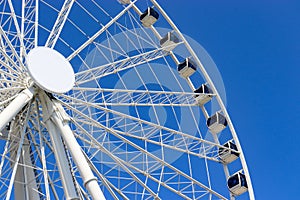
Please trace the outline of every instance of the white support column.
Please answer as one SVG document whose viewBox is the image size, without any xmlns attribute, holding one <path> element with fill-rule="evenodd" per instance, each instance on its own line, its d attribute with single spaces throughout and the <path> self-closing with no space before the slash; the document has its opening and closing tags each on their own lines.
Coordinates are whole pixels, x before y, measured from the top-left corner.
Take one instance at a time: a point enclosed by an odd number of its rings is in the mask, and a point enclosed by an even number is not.
<svg viewBox="0 0 300 200">
<path fill-rule="evenodd" d="M 60 120 L 58 116 L 53 116 L 53 119 L 58 128 L 61 132 L 63 138 L 68 148 L 72 155 L 72 157 L 77 166 L 78 169 L 84 182 L 84 185 L 89 192 L 89 193 L 93 198 L 95 200 L 105 200 L 105 198 L 98 184 L 97 179 L 93 174 L 84 156 L 81 151 L 81 148 L 77 142 L 68 124 L 67 123 L 63 123 L 61 119 Z"/>
<path fill-rule="evenodd" d="M 68 124 L 69 122 L 69 118 L 60 104 L 54 101 L 50 100 L 50 98 L 44 94 L 40 94 L 41 100 L 42 98 L 44 116 L 48 117 L 47 123 L 54 123 L 49 128 L 55 128 L 61 135 L 67 147 L 70 152 L 84 183 L 85 188 L 87 189 L 93 200 L 106 200 L 98 184 L 97 178 L 94 175 L 84 155 L 81 150 L 80 146 L 76 140 L 72 131 Z M 50 134 L 51 136 L 53 131 L 52 130 Z M 48 124 L 47 127 L 48 128 Z"/>
<path fill-rule="evenodd" d="M 74 182 L 70 169 L 69 163 L 67 159 L 65 149 L 60 136 L 59 131 L 51 120 L 47 120 L 45 123 L 50 136 L 53 147 L 55 151 L 55 153 L 54 151 L 55 157 L 59 170 L 63 187 L 64 189 L 65 196 L 67 200 L 79 199 L 78 195 L 77 194 Z"/>
<path fill-rule="evenodd" d="M 79 199 L 78 195 L 77 194 L 74 182 L 67 157 L 66 154 L 65 150 L 59 131 L 56 126 L 51 119 L 52 115 L 54 115 L 54 109 L 50 107 L 49 109 L 49 101 L 47 96 L 41 93 L 40 97 L 42 105 L 43 115 L 43 119 L 50 136 L 51 141 L 54 151 L 55 158 L 57 163 L 61 178 L 62 185 L 64 190 L 65 198 L 68 200 Z"/>
<path fill-rule="evenodd" d="M 21 110 L 33 97 L 35 92 L 34 93 L 34 89 L 32 87 L 22 91 L 10 104 L 0 113 L 0 133 L 5 127 Z"/>
</svg>

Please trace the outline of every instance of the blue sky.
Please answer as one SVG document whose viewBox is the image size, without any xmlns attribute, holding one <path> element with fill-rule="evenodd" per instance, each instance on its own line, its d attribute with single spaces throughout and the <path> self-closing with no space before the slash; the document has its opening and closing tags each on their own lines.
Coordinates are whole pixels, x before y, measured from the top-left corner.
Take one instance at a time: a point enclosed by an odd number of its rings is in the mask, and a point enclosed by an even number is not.
<svg viewBox="0 0 300 200">
<path fill-rule="evenodd" d="M 300 170 L 299 154 L 300 130 L 299 126 L 300 112 L 299 102 L 300 98 L 299 90 L 300 32 L 300 2 L 295 0 L 264 0 L 260 1 L 216 0 L 193 0 L 185 1 L 175 0 L 171 1 L 161 0 L 159 2 L 182 32 L 196 40 L 204 47 L 213 59 L 222 75 L 226 90 L 228 111 L 234 123 L 247 160 L 253 183 L 256 199 L 298 199 L 300 194 L 299 189 Z"/>
</svg>

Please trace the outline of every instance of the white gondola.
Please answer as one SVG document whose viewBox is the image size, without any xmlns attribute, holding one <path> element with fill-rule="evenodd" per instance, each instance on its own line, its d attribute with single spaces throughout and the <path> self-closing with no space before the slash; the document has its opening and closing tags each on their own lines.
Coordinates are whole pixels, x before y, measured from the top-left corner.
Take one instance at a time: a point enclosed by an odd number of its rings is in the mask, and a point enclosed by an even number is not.
<svg viewBox="0 0 300 200">
<path fill-rule="evenodd" d="M 198 93 L 194 96 L 196 100 L 199 105 L 203 105 L 212 99 L 213 95 L 213 93 L 211 89 L 205 84 L 202 84 L 201 86 L 194 91 L 194 93 Z"/>
<path fill-rule="evenodd" d="M 240 172 L 235 173 L 235 174 L 228 178 L 227 183 L 228 188 L 231 193 L 236 196 L 240 195 L 246 192 L 247 192 L 248 188 L 246 178 L 244 174 Z"/>
<path fill-rule="evenodd" d="M 227 121 L 225 117 L 219 112 L 216 113 L 212 116 L 207 119 L 207 125 L 211 133 L 215 133 L 215 134 L 220 132 L 224 129 L 225 129 L 227 125 Z"/>
<path fill-rule="evenodd" d="M 179 64 L 178 65 L 177 69 L 179 73 L 183 78 L 187 78 L 192 75 L 196 71 L 196 67 L 195 63 L 192 62 L 190 58 L 186 58 L 184 61 Z"/>
<path fill-rule="evenodd" d="M 228 164 L 232 162 L 238 158 L 239 156 L 238 150 L 236 146 L 232 141 L 228 141 L 222 146 L 225 148 L 220 147 L 218 153 L 220 159 L 223 163 Z"/>
<path fill-rule="evenodd" d="M 126 4 L 130 4 L 132 2 L 129 0 L 119 0 L 120 3 L 126 5 Z"/>
<path fill-rule="evenodd" d="M 168 32 L 160 41 L 160 44 L 162 48 L 166 51 L 171 51 L 176 47 L 179 42 L 179 40 L 177 36 L 172 32 Z"/>
<path fill-rule="evenodd" d="M 148 27 L 152 26 L 158 19 L 159 17 L 158 11 L 157 13 L 152 7 L 148 7 L 147 10 L 144 11 L 142 15 L 141 13 L 140 20 L 142 22 L 143 26 Z"/>
</svg>

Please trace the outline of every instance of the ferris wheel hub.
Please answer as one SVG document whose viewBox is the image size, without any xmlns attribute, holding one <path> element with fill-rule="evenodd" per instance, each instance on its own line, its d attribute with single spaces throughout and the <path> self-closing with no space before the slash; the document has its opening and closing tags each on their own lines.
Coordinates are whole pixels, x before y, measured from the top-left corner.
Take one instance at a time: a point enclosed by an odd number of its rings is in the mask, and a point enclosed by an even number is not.
<svg viewBox="0 0 300 200">
<path fill-rule="evenodd" d="M 57 51 L 53 49 L 46 47 L 36 47 L 30 51 L 28 55 L 26 60 L 29 73 L 32 79 L 35 83 L 37 85 L 48 92 L 59 93 L 63 93 L 67 92 L 73 88 L 75 81 L 75 77 L 73 69 L 71 65 L 65 57 Z"/>
</svg>

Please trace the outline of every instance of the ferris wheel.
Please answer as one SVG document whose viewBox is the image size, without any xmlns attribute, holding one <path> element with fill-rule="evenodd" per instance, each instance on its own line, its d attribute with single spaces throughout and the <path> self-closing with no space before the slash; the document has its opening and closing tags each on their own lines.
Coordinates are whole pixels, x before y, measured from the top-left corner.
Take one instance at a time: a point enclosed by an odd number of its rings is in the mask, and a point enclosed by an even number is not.
<svg viewBox="0 0 300 200">
<path fill-rule="evenodd" d="M 0 147 L 0 199 L 36 200 L 41 199 L 181 199 L 255 199 L 250 177 L 240 143 L 223 101 L 220 88 L 207 67 L 214 67 L 214 63 L 203 49 L 193 46 L 191 40 L 182 34 L 163 9 L 155 0 L 121 0 L 117 1 L 79 0 L 54 1 L 50 0 L 0 0 Z"/>
</svg>

